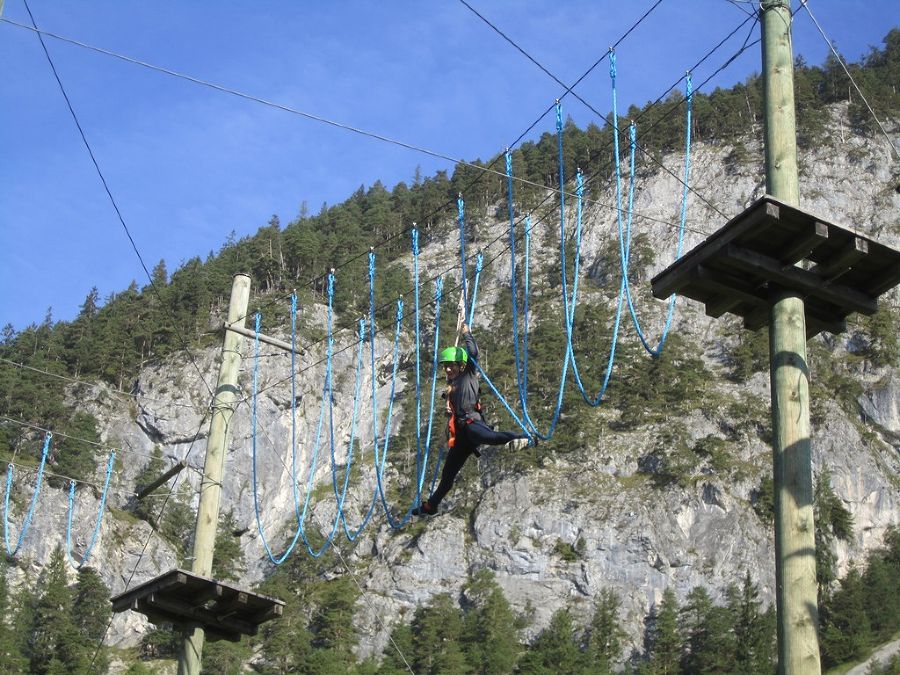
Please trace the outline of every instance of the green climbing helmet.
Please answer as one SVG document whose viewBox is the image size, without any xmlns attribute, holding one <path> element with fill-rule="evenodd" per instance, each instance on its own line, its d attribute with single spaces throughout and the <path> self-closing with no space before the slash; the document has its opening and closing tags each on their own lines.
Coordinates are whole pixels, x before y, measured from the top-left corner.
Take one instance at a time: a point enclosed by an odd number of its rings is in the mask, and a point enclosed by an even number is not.
<svg viewBox="0 0 900 675">
<path fill-rule="evenodd" d="M 461 347 L 448 347 L 441 350 L 439 357 L 439 364 L 452 363 L 457 363 L 466 364 L 468 360 L 468 355 L 466 350 Z"/>
</svg>

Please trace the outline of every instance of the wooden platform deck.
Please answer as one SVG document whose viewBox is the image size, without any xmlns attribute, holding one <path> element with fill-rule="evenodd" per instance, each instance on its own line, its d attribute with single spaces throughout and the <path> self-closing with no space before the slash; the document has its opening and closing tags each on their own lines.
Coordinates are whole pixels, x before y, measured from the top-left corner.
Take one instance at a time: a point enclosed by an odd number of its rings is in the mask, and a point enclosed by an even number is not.
<svg viewBox="0 0 900 675">
<path fill-rule="evenodd" d="M 284 601 L 257 594 L 214 580 L 201 577 L 180 569 L 174 569 L 141 585 L 112 598 L 113 612 L 132 610 L 145 614 L 152 623 L 171 623 L 178 626 L 200 626 L 205 629 L 207 639 L 213 641 L 221 639 L 238 642 L 242 635 L 255 635 L 261 623 L 282 616 Z"/>
<path fill-rule="evenodd" d="M 768 325 L 773 297 L 787 290 L 799 294 L 805 301 L 808 338 L 824 331 L 839 333 L 846 329 L 846 317 L 855 312 L 869 315 L 877 311 L 877 297 L 900 283 L 900 252 L 768 196 L 764 196 L 698 246 L 652 279 L 652 294 L 660 300 L 676 293 L 703 303 L 708 315 L 716 318 L 728 312 L 742 317 L 746 328 L 754 330 Z"/>
</svg>

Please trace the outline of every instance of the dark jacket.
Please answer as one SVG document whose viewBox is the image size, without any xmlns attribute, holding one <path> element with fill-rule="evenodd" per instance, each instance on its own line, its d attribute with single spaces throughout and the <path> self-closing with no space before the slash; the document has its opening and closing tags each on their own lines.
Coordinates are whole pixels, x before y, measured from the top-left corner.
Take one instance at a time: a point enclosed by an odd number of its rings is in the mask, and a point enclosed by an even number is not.
<svg viewBox="0 0 900 675">
<path fill-rule="evenodd" d="M 464 334 L 465 347 L 469 357 L 464 370 L 454 379 L 449 388 L 449 401 L 458 420 L 482 420 L 479 403 L 480 393 L 480 385 L 477 370 L 473 360 L 478 358 L 478 348 L 474 337 L 470 331 Z"/>
</svg>

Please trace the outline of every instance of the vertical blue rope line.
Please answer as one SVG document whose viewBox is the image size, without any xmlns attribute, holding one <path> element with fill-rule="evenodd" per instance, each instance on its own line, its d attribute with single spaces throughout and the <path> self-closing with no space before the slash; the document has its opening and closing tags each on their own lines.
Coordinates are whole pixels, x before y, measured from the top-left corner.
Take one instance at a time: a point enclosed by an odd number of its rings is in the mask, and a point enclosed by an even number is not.
<svg viewBox="0 0 900 675">
<path fill-rule="evenodd" d="M 30 527 L 41 487 L 45 465 L 48 455 L 52 433 L 46 432 L 37 476 L 35 489 L 32 496 L 29 507 L 18 536 L 15 548 L 11 547 L 10 543 L 8 518 L 9 502 L 13 479 L 13 465 L 8 463 L 7 472 L 6 490 L 4 504 L 4 538 L 7 552 L 10 557 L 14 556 L 20 548 L 26 534 Z"/>
<path fill-rule="evenodd" d="M 370 355 L 371 385 L 373 446 L 374 450 L 373 461 L 377 471 L 379 460 L 378 425 L 377 420 L 377 383 L 375 363 L 375 339 L 376 335 L 375 320 L 375 256 L 374 249 L 370 249 L 368 260 L 369 294 L 369 303 Z"/>
<path fill-rule="evenodd" d="M 71 479 L 70 484 L 68 503 L 66 537 L 66 554 L 69 561 L 77 570 L 88 562 L 100 531 L 104 511 L 116 453 L 112 449 L 108 459 L 105 480 L 101 495 L 95 526 L 80 563 L 76 562 L 72 555 L 71 535 L 75 493 L 75 481 Z"/>
<path fill-rule="evenodd" d="M 419 249 L 418 230 L 414 227 L 412 231 L 414 268 L 416 376 L 416 441 L 417 445 L 416 462 L 416 487 L 415 504 L 420 503 L 431 447 L 431 437 L 434 413 L 434 407 L 438 366 L 438 343 L 440 312 L 440 303 L 442 292 L 443 278 L 439 277 L 436 282 L 435 300 L 436 304 L 436 317 L 435 342 L 432 367 L 431 392 L 428 421 L 425 443 L 422 443 L 421 396 L 421 376 L 420 355 L 421 327 L 420 310 L 420 273 L 418 261 Z M 479 251 L 479 268 L 483 257 Z M 476 273 L 476 284 L 475 288 L 477 293 L 478 276 Z"/>
<path fill-rule="evenodd" d="M 375 475 L 376 482 L 373 486 L 372 499 L 359 527 L 352 538 L 348 536 L 352 541 L 362 532 L 375 512 L 375 507 L 378 500 L 378 484 L 379 454 L 377 411 L 377 380 L 375 366 L 375 296 L 374 292 L 375 260 L 374 250 L 370 249 L 368 261 L 369 295 L 369 336 L 370 348 L 372 419 L 373 443 L 373 471 Z"/>
<path fill-rule="evenodd" d="M 577 207 L 576 212 L 576 259 L 574 265 L 574 274 L 572 296 L 572 301 L 567 308 L 567 350 L 572 363 L 573 373 L 578 388 L 584 402 L 591 407 L 598 407 L 601 403 L 609 384 L 614 362 L 624 293 L 624 286 L 620 283 L 619 293 L 610 349 L 604 379 L 596 396 L 592 397 L 587 393 L 581 378 L 576 359 L 573 340 L 575 313 L 577 305 L 577 297 L 580 274 L 580 251 L 582 231 L 583 207 L 583 175 L 579 169 L 576 178 Z M 634 174 L 634 165 L 632 160 L 630 179 L 630 195 L 633 196 Z M 630 210 L 629 212 L 629 233 L 630 229 Z M 632 144 L 632 153 L 635 148 Z"/>
<path fill-rule="evenodd" d="M 518 310 L 518 277 L 516 269 L 516 244 L 515 217 L 513 197 L 512 156 L 508 148 L 505 154 L 505 163 L 507 182 L 507 205 L 509 224 L 509 239 L 510 259 L 512 320 L 515 375 L 520 407 L 523 411 L 523 416 L 527 418 L 526 409 L 526 390 L 524 382 L 526 375 L 523 368 L 523 362 L 520 356 L 520 344 Z M 527 266 L 530 217 L 526 217 L 526 249 L 525 258 Z M 525 356 L 527 366 L 527 348 Z M 527 331 L 525 338 L 527 342 Z"/>
<path fill-rule="evenodd" d="M 384 444 L 383 451 L 379 452 L 377 412 L 377 376 L 375 368 L 375 329 L 375 299 L 374 288 L 375 266 L 375 253 L 371 249 L 369 254 L 370 320 L 372 399 L 374 465 L 376 483 L 371 504 L 361 527 L 365 526 L 374 513 L 374 508 L 379 496 L 389 519 L 391 518 L 383 490 L 382 479 L 390 441 L 390 432 L 399 360 L 399 346 L 400 328 L 403 315 L 403 307 L 402 298 L 398 299 L 397 305 L 392 372 L 389 402 L 385 424 Z"/>
<path fill-rule="evenodd" d="M 467 260 L 465 250 L 465 230 L 464 203 L 461 193 L 457 199 L 458 213 L 458 224 L 460 248 L 461 270 L 461 283 L 463 299 L 463 316 L 468 316 L 468 307 L 469 303 L 467 285 Z"/>
<path fill-rule="evenodd" d="M 435 404 L 437 375 L 439 368 L 438 356 L 439 352 L 440 320 L 443 291 L 443 277 L 439 276 L 436 281 L 434 297 L 435 301 L 435 324 L 433 346 L 432 376 L 430 402 L 430 412 L 426 437 L 426 447 L 430 448 L 431 444 Z M 430 490 L 433 492 L 439 473 L 443 458 L 443 447 L 439 446 L 438 456 L 433 473 Z M 421 493 L 421 486 L 419 492 Z"/>
<path fill-rule="evenodd" d="M 295 292 L 290 295 L 291 303 L 291 443 L 292 465 L 292 491 L 296 518 L 299 525 L 300 519 L 299 494 L 298 495 L 296 475 L 297 455 L 296 416 L 297 418 L 296 405 L 297 398 L 296 391 L 296 329 L 297 297 Z"/>
<path fill-rule="evenodd" d="M 319 557 L 332 543 L 342 522 L 346 530 L 346 524 L 344 510 L 352 467 L 352 446 L 359 389 L 359 378 L 357 378 L 356 396 L 354 400 L 354 410 L 351 420 L 351 441 L 348 447 L 346 464 L 342 489 L 338 492 L 337 481 L 337 462 L 334 437 L 334 403 L 333 380 L 333 351 L 334 341 L 332 316 L 330 313 L 328 323 L 328 351 L 326 371 L 327 393 L 329 409 L 329 439 L 331 464 L 332 484 L 336 500 L 336 510 L 331 532 L 319 551 L 312 553 L 314 557 Z M 332 294 L 333 296 L 333 270 L 331 275 Z"/>
<path fill-rule="evenodd" d="M 360 319 L 358 330 L 358 344 L 356 364 L 355 389 L 353 410 L 351 420 L 349 445 L 348 446 L 348 463 L 347 470 L 350 471 L 352 460 L 353 448 L 356 436 L 361 389 L 361 379 L 363 349 L 366 333 L 366 323 L 365 319 Z M 363 530 L 365 524 L 352 532 L 347 523 L 346 515 L 342 509 L 341 518 L 343 523 L 344 531 L 348 541 L 354 541 Z"/>
<path fill-rule="evenodd" d="M 296 466 L 296 454 L 292 468 L 292 485 L 298 526 L 288 547 L 281 556 L 277 556 L 273 553 L 264 533 L 259 505 L 258 475 L 257 464 L 257 411 L 259 358 L 260 354 L 259 337 L 261 321 L 261 314 L 257 312 L 255 318 L 254 360 L 251 421 L 252 435 L 251 460 L 253 497 L 255 517 L 258 531 L 260 538 L 268 557 L 273 564 L 277 566 L 283 563 L 294 549 L 301 535 L 301 523 L 298 508 L 299 497 L 297 493 Z M 292 329 L 295 328 L 296 302 L 292 294 Z M 295 353 L 294 335 L 295 331 L 292 330 L 292 345 Z M 292 353 L 292 380 L 295 372 L 293 367 L 294 361 Z M 292 414 L 292 425 L 296 419 L 296 415 Z M 292 403 L 292 413 L 294 409 Z"/>
<path fill-rule="evenodd" d="M 523 293 L 524 297 L 523 308 L 523 326 L 524 332 L 522 344 L 523 348 L 522 369 L 522 384 L 523 390 L 527 392 L 528 376 L 529 334 L 529 323 L 530 311 L 529 304 L 530 282 L 530 254 L 532 230 L 532 224 L 530 214 L 525 221 L 525 238 L 524 271 Z"/>
<path fill-rule="evenodd" d="M 479 250 L 476 256 L 475 277 L 474 277 L 471 301 L 469 304 L 468 325 L 471 326 L 474 324 L 474 320 L 475 308 L 480 277 L 483 266 L 483 251 Z"/>
<path fill-rule="evenodd" d="M 410 519 L 412 510 L 415 504 L 415 499 L 407 509 L 405 514 L 398 522 L 392 514 L 384 492 L 383 478 L 390 440 L 390 432 L 392 424 L 392 414 L 395 395 L 395 388 L 399 359 L 399 341 L 403 316 L 403 302 L 402 297 L 397 300 L 395 335 L 393 355 L 392 382 L 384 434 L 384 445 L 381 457 L 381 462 L 376 475 L 378 490 L 384 511 L 389 524 L 394 529 L 399 529 Z"/>
<path fill-rule="evenodd" d="M 666 320 L 660 339 L 656 347 L 651 347 L 643 331 L 635 309 L 626 267 L 627 263 L 624 253 L 620 251 L 621 255 L 627 302 L 633 324 L 644 349 L 653 356 L 657 357 L 661 354 L 668 336 L 674 314 L 676 295 L 672 295 L 669 301 Z M 685 179 L 682 193 L 681 216 L 680 220 L 676 259 L 680 258 L 682 254 L 686 216 L 689 171 L 690 167 L 690 149 L 692 106 L 693 93 L 690 72 L 686 79 L 686 91 L 685 95 L 686 107 Z M 617 182 L 617 191 L 619 188 L 621 171 L 618 152 L 618 128 L 616 82 L 616 67 L 614 53 L 611 53 L 610 66 L 610 73 L 612 88 L 613 112 L 616 128 L 615 140 L 616 144 L 616 153 L 615 157 Z M 619 223 L 621 229 L 621 217 Z"/>
<path fill-rule="evenodd" d="M 414 314 L 415 360 L 415 402 L 416 424 L 416 501 L 420 500 L 422 483 L 429 450 L 426 446 L 423 457 L 421 409 L 421 374 L 420 351 L 420 284 L 419 261 L 419 248 L 418 231 L 414 224 L 411 234 L 412 240 L 413 265 L 414 271 Z"/>
<path fill-rule="evenodd" d="M 512 189 L 511 159 L 507 153 L 508 209 L 510 216 L 509 236 L 511 257 L 511 293 L 514 358 L 518 396 L 523 419 L 527 426 L 522 428 L 526 433 L 533 434 L 545 440 L 550 436 L 541 435 L 528 411 L 527 396 L 528 348 L 529 259 L 530 251 L 531 223 L 530 216 L 526 216 L 525 223 L 524 284 L 523 293 L 524 333 L 521 339 L 523 348 L 520 352 L 518 296 L 517 287 L 518 283 L 515 260 L 515 246 L 516 236 L 515 232 L 514 211 L 510 197 Z"/>
<path fill-rule="evenodd" d="M 317 425 L 313 450 L 307 477 L 306 490 L 300 523 L 301 535 L 306 548 L 311 557 L 318 558 L 328 549 L 339 526 L 342 501 L 338 506 L 331 533 L 319 549 L 314 548 L 305 531 L 305 522 L 312 496 L 315 476 L 321 444 L 322 431 L 324 423 L 326 400 L 330 403 L 332 398 L 331 385 L 332 375 L 333 333 L 334 275 L 333 270 L 327 275 L 327 295 L 328 301 L 327 314 L 326 370 L 319 419 Z"/>
</svg>

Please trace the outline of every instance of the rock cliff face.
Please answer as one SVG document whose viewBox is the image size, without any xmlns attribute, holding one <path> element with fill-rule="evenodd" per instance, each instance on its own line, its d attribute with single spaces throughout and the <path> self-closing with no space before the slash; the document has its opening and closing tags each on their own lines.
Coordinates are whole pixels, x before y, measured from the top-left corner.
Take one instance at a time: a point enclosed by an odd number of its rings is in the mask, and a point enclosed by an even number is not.
<svg viewBox="0 0 900 675">
<path fill-rule="evenodd" d="M 602 425 L 599 434 L 584 435 L 579 453 L 551 453 L 540 467 L 513 472 L 504 449 L 486 451 L 445 502 L 449 512 L 418 527 L 394 533 L 377 514 L 355 549 L 336 539 L 364 592 L 357 613 L 361 655 L 381 652 L 392 625 L 439 592 L 458 592 L 472 570 L 489 567 L 516 610 L 533 612 L 531 635 L 545 627 L 554 611 L 566 605 L 588 616 L 598 590 L 611 587 L 623 597 L 622 618 L 637 646 L 645 614 L 670 586 L 682 601 L 692 586 L 707 585 L 714 595 L 749 570 L 768 601 L 774 596 L 774 549 L 771 532 L 751 507 L 761 478 L 770 468 L 770 450 L 760 434 L 738 432 L 727 448 L 744 470 L 726 475 L 702 471 L 684 486 L 655 487 L 639 465 L 667 424 L 649 424 L 629 432 Z M 197 490 L 208 430 L 208 389 L 216 378 L 218 349 L 193 353 L 202 375 L 181 356 L 149 367 L 140 374 L 131 398 L 101 385 L 73 387 L 70 397 L 101 420 L 103 442 L 121 449 L 104 524 L 92 559 L 115 594 L 177 565 L 176 552 L 145 523 L 123 515 L 133 497 L 135 477 L 157 446 L 169 465 L 186 457 L 190 467 L 179 477 Z M 852 412 L 835 400 L 822 400 L 813 439 L 815 470 L 829 469 L 834 490 L 855 518 L 854 539 L 837 545 L 841 571 L 881 541 L 885 528 L 900 523 L 900 370 L 861 363 L 852 374 L 863 389 Z M 853 138 L 845 142 L 836 137 L 802 155 L 802 207 L 896 247 L 900 244 L 900 178 L 882 141 Z M 291 408 L 288 357 L 275 355 L 260 360 L 257 449 L 262 526 L 277 553 L 291 536 L 294 510 L 291 483 Z M 715 376 L 705 385 L 722 403 L 718 411 L 696 411 L 677 421 L 691 443 L 748 421 L 730 418 L 726 402 L 745 402 L 762 410 L 762 417 L 750 421 L 768 428 L 768 375 L 759 373 L 741 385 L 728 381 L 723 357 L 738 333 L 734 319 L 711 320 L 691 301 L 679 300 L 674 327 Z M 690 196 L 686 252 L 725 222 L 713 208 L 731 217 L 763 193 L 760 165 L 731 166 L 727 159 L 732 148 L 698 144 L 693 158 L 692 187 L 709 202 Z M 248 569 L 241 583 L 252 585 L 271 570 L 256 527 L 250 464 L 252 442 L 250 397 L 253 361 L 246 358 L 240 380 L 245 396 L 233 419 L 223 487 L 223 508 L 233 508 Z M 635 198 L 636 226 L 656 255 L 639 273 L 644 282 L 673 260 L 674 228 L 681 190 L 673 176 L 657 171 L 642 178 Z M 41 566 L 57 543 L 65 544 L 66 494 L 46 484 L 20 556 L 24 568 Z M 323 365 L 305 369 L 297 387 L 298 480 L 304 495 L 320 408 Z M 585 219 L 584 267 L 603 275 L 603 252 L 617 247 L 613 192 L 595 187 Z M 373 486 L 370 375 L 364 367 L 355 466 L 367 467 L 353 483 L 348 501 L 354 514 L 368 504 Z M 352 347 L 336 356 L 336 437 L 343 447 L 351 431 L 356 353 Z M 323 443 L 313 482 L 321 486 L 310 519 L 329 531 L 334 515 L 328 445 Z M 78 491 L 73 541 L 80 552 L 91 535 L 99 493 L 84 487 Z M 390 389 L 392 335 L 383 332 L 376 341 L 379 421 L 383 425 Z M 139 615 L 127 613 L 116 617 L 107 643 L 124 646 L 136 643 L 148 625 Z M 424 247 L 421 263 L 424 269 L 445 269 L 452 264 L 456 241 L 451 234 Z M 815 338 L 838 360 L 859 349 L 853 326 L 847 334 Z M 491 330 L 499 284 L 485 284 L 477 321 L 481 331 Z M 646 332 L 657 335 L 664 317 L 663 303 L 641 300 Z M 322 330 L 323 307 L 305 307 L 302 324 Z M 502 234 L 505 222 L 480 222 L 485 241 Z M 607 345 L 578 358 L 604 368 Z M 25 503 L 33 485 L 19 474 L 15 490 Z M 510 264 L 501 257 L 492 272 L 501 283 Z M 546 245 L 536 264 L 549 264 L 556 247 Z M 386 473 L 386 481 L 401 481 L 400 463 Z M 322 355 L 320 344 L 303 357 L 306 365 Z M 395 411 L 394 430 L 410 410 Z M 897 291 L 884 300 L 897 311 Z M 623 328 L 622 341 L 635 340 L 634 332 Z M 410 359 L 410 339 L 404 337 L 404 359 Z M 667 157 L 666 166 L 678 167 L 681 157 Z M 762 156 L 750 142 L 749 155 Z M 401 379 L 400 390 L 414 384 Z"/>
</svg>

